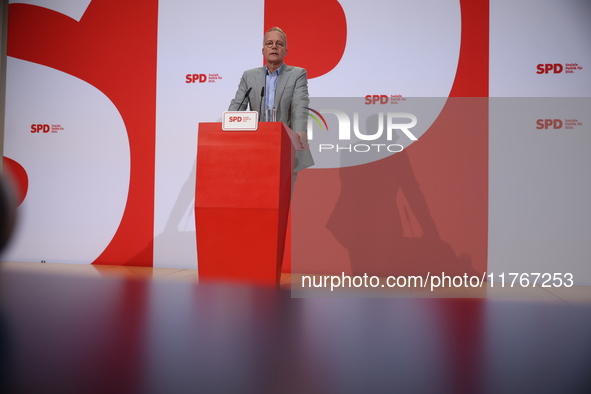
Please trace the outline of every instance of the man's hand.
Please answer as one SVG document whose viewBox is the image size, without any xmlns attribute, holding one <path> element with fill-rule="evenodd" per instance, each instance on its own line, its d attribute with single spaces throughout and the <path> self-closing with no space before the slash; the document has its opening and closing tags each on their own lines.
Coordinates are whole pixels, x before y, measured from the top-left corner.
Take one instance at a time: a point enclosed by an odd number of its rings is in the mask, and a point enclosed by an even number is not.
<svg viewBox="0 0 591 394">
<path fill-rule="evenodd" d="M 306 132 L 296 132 L 304 149 L 308 149 L 309 147 L 308 141 L 307 134 Z"/>
</svg>

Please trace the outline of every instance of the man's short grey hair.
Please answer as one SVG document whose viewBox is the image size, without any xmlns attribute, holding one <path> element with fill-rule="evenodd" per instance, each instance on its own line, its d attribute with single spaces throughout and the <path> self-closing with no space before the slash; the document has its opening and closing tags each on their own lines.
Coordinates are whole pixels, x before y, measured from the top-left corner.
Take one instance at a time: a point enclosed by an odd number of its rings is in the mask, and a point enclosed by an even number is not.
<svg viewBox="0 0 591 394">
<path fill-rule="evenodd" d="M 265 43 L 265 37 L 271 32 L 276 31 L 283 35 L 285 43 L 285 47 L 287 48 L 287 37 L 285 33 L 281 28 L 277 27 L 272 27 L 264 34 L 263 45 L 264 47 Z"/>
</svg>

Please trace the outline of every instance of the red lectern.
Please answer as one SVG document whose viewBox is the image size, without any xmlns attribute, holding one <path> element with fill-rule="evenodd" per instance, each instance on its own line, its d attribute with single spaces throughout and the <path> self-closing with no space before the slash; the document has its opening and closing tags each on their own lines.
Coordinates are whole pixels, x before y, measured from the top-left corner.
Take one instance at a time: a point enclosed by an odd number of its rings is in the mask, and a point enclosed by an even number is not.
<svg viewBox="0 0 591 394">
<path fill-rule="evenodd" d="M 278 285 L 280 277 L 289 208 L 293 165 L 295 151 L 290 136 L 291 130 L 280 122 L 260 122 L 256 131 L 223 131 L 221 123 L 199 123 L 196 177 L 195 215 L 198 258 L 198 268 L 200 280 L 232 280 L 262 284 Z"/>
</svg>

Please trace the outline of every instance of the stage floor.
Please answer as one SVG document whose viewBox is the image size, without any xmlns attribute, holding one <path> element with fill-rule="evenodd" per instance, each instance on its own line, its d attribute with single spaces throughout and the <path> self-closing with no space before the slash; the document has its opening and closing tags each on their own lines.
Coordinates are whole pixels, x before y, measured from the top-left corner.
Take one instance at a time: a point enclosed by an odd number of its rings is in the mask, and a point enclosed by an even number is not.
<svg viewBox="0 0 591 394">
<path fill-rule="evenodd" d="M 561 304 L 591 304 L 591 286 L 553 287 L 545 287 L 537 286 L 521 287 L 517 283 L 511 288 L 508 279 L 503 288 L 497 281 L 493 284 L 485 282 L 483 287 L 447 287 L 443 286 L 434 289 L 409 287 L 403 288 L 336 288 L 331 293 L 329 289 L 312 289 L 312 293 L 321 296 L 342 297 L 415 298 L 484 298 L 495 299 L 540 301 Z M 56 275 L 103 278 L 115 278 L 119 277 L 160 281 L 199 282 L 197 270 L 191 269 L 147 267 L 103 266 L 79 264 L 14 262 L 0 262 L 0 272 L 15 272 Z M 292 274 L 283 273 L 280 280 L 280 288 L 284 290 L 302 290 L 302 274 Z M 315 283 L 320 283 L 323 275 L 309 275 L 316 278 Z M 296 297 L 307 293 L 293 292 Z M 326 283 L 330 287 L 330 280 Z"/>
<path fill-rule="evenodd" d="M 342 290 L 327 298 L 292 298 L 290 276 L 284 275 L 279 289 L 227 283 L 199 283 L 196 271 L 164 268 L 103 267 L 63 264 L 4 263 L 0 271 L 0 393 L 385 393 L 560 393 L 591 392 L 591 305 L 588 288 L 578 288 L 568 295 L 548 291 L 523 293 L 505 292 L 504 297 L 480 298 L 452 298 L 454 289 L 424 294 L 412 290 L 392 298 L 363 298 L 357 293 Z M 365 297 L 389 297 L 393 294 L 376 292 Z"/>
</svg>

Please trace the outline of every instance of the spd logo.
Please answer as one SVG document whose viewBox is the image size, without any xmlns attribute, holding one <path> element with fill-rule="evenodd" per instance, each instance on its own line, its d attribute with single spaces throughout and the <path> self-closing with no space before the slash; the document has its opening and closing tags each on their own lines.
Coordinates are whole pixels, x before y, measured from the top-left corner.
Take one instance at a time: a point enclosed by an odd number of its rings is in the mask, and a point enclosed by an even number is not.
<svg viewBox="0 0 591 394">
<path fill-rule="evenodd" d="M 211 73 L 209 74 L 186 74 L 185 79 L 185 83 L 189 84 L 190 83 L 199 83 L 199 84 L 207 82 L 210 83 L 214 83 L 218 81 L 223 79 L 221 75 L 216 73 Z"/>
<path fill-rule="evenodd" d="M 563 121 L 560 119 L 539 119 L 536 121 L 536 125 L 537 123 L 536 129 L 540 130 L 542 129 L 546 129 L 546 130 L 550 128 L 555 129 L 561 129 L 563 126 Z"/>
<path fill-rule="evenodd" d="M 390 100 L 388 95 L 366 95 L 365 98 L 365 104 L 367 105 L 378 104 L 388 104 Z"/>
<path fill-rule="evenodd" d="M 205 74 L 187 74 L 185 78 L 186 78 L 185 82 L 188 83 L 203 83 L 207 81 L 207 75 Z"/>
<path fill-rule="evenodd" d="M 400 94 L 396 95 L 390 95 L 390 96 L 382 94 L 383 95 L 367 95 L 364 97 L 365 101 L 364 100 L 365 105 L 374 105 L 378 104 L 382 105 L 387 104 L 397 104 L 402 101 L 406 101 L 406 98 L 402 97 Z"/>
<path fill-rule="evenodd" d="M 536 74 L 548 74 L 551 72 L 555 74 L 561 74 L 564 69 L 563 65 L 558 63 L 553 63 L 555 64 L 538 64 L 536 68 L 537 68 Z"/>
<path fill-rule="evenodd" d="M 33 133 L 47 133 L 49 132 L 51 128 L 49 124 L 32 124 L 31 127 L 30 132 Z"/>
<path fill-rule="evenodd" d="M 39 134 L 54 133 L 58 133 L 59 131 L 63 131 L 64 129 L 61 124 L 32 124 L 31 127 L 30 132 L 33 133 Z"/>
</svg>

